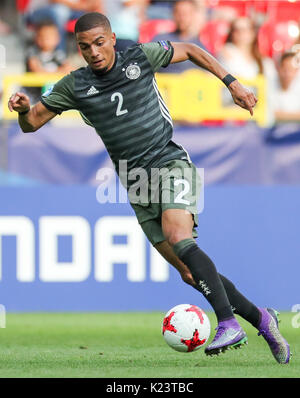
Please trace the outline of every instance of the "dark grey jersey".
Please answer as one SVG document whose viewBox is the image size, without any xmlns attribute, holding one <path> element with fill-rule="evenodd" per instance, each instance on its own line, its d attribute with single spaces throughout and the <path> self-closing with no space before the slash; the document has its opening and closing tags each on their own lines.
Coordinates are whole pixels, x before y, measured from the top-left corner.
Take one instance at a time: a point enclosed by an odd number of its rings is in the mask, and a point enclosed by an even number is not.
<svg viewBox="0 0 300 398">
<path fill-rule="evenodd" d="M 89 67 L 81 68 L 64 77 L 56 84 L 51 92 L 45 93 L 41 100 L 47 108 L 58 113 L 72 109 L 78 110 L 86 123 L 93 127 L 102 139 L 118 172 L 119 172 L 119 160 L 127 160 L 127 173 L 136 168 L 143 168 L 149 173 L 151 168 L 160 167 L 169 160 L 178 159 L 189 159 L 186 151 L 179 145 L 172 141 L 173 128 L 171 116 L 159 92 L 154 74 L 161 66 L 167 66 L 172 58 L 173 48 L 169 42 L 152 43 L 135 45 L 122 52 L 116 54 L 115 62 L 111 70 L 104 74 L 97 74 Z"/>
</svg>

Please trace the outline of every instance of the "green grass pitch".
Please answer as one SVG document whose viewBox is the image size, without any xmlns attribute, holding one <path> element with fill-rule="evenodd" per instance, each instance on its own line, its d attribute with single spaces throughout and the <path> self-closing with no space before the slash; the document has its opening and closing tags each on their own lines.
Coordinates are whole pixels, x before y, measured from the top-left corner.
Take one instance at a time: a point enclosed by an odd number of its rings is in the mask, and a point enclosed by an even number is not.
<svg viewBox="0 0 300 398">
<path fill-rule="evenodd" d="M 203 349 L 190 353 L 178 353 L 167 346 L 161 334 L 161 325 L 164 314 L 159 312 L 146 313 L 33 313 L 7 314 L 6 329 L 0 329 L 0 377 L 5 378 L 152 378 L 257 378 L 300 378 L 300 328 L 292 328 L 293 313 L 282 313 L 280 326 L 284 337 L 289 341 L 293 355 L 289 365 L 279 365 L 274 359 L 263 337 L 258 337 L 256 329 L 239 318 L 248 335 L 249 344 L 240 349 L 232 350 L 215 357 L 206 357 Z M 209 313 L 213 330 L 216 325 L 215 315 Z M 214 329 L 210 337 L 210 342 L 214 334 Z"/>
</svg>

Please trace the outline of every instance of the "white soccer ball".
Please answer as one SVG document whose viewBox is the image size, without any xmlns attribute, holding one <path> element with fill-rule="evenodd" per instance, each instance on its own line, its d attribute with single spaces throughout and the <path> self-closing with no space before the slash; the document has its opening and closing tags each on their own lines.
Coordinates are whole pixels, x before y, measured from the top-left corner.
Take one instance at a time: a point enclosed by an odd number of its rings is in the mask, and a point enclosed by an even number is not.
<svg viewBox="0 0 300 398">
<path fill-rule="evenodd" d="M 162 331 L 163 336 L 167 344 L 176 351 L 183 352 L 190 352 L 195 351 L 202 347 L 209 339 L 211 327 L 209 319 L 203 310 L 194 305 L 188 304 L 181 304 L 174 307 L 167 312 L 163 320 Z"/>
</svg>

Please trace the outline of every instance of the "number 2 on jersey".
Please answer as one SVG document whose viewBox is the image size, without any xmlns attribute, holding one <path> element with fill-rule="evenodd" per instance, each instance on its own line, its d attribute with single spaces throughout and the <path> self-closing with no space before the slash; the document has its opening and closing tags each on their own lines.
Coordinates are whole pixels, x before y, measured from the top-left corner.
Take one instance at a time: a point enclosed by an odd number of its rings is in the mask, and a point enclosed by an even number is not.
<svg viewBox="0 0 300 398">
<path fill-rule="evenodd" d="M 120 116 L 125 114 L 129 112 L 128 111 L 127 109 L 123 109 L 122 111 L 123 100 L 123 96 L 120 92 L 116 92 L 112 94 L 111 98 L 111 102 L 114 102 L 117 97 L 118 99 L 118 103 L 116 112 L 116 116 Z"/>
</svg>

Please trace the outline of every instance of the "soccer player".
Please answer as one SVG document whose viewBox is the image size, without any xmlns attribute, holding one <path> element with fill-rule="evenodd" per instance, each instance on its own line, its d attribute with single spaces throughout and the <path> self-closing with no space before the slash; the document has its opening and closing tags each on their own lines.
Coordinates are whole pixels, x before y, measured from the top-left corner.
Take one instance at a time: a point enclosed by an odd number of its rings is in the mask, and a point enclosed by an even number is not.
<svg viewBox="0 0 300 398">
<path fill-rule="evenodd" d="M 172 141 L 173 127 L 170 115 L 158 90 L 154 74 L 161 66 L 166 67 L 170 64 L 190 60 L 196 65 L 212 73 L 227 86 L 235 103 L 253 114 L 253 109 L 257 101 L 255 95 L 245 88 L 218 63 L 210 54 L 193 44 L 162 41 L 135 45 L 122 52 L 116 53 L 114 49 L 116 38 L 106 17 L 98 13 L 88 13 L 79 18 L 75 27 L 76 40 L 88 65 L 65 76 L 43 95 L 40 102 L 31 107 L 28 97 L 20 92 L 13 94 L 8 102 L 9 110 L 19 112 L 19 123 L 23 132 L 34 132 L 57 115 L 67 110 L 74 109 L 78 110 L 86 123 L 93 126 L 103 141 L 113 162 L 122 182 L 127 187 L 129 199 L 141 226 L 152 245 L 172 264 L 178 269 L 184 279 L 202 293 L 214 309 L 218 323 L 217 332 L 213 340 L 206 348 L 205 353 L 210 356 L 225 351 L 231 347 L 238 347 L 247 342 L 247 336 L 235 317 L 233 310 L 254 325 L 265 338 L 278 362 L 287 364 L 290 355 L 289 346 L 279 332 L 276 312 L 271 309 L 258 308 L 239 293 L 232 283 L 218 273 L 214 264 L 195 242 L 197 219 L 197 189 L 200 183 L 196 169 L 184 148 Z M 139 201 L 135 195 L 136 179 L 129 177 L 132 172 L 142 177 L 137 188 L 145 193 L 146 186 L 151 197 L 144 195 Z M 147 180 L 151 176 L 149 185 Z"/>
</svg>

